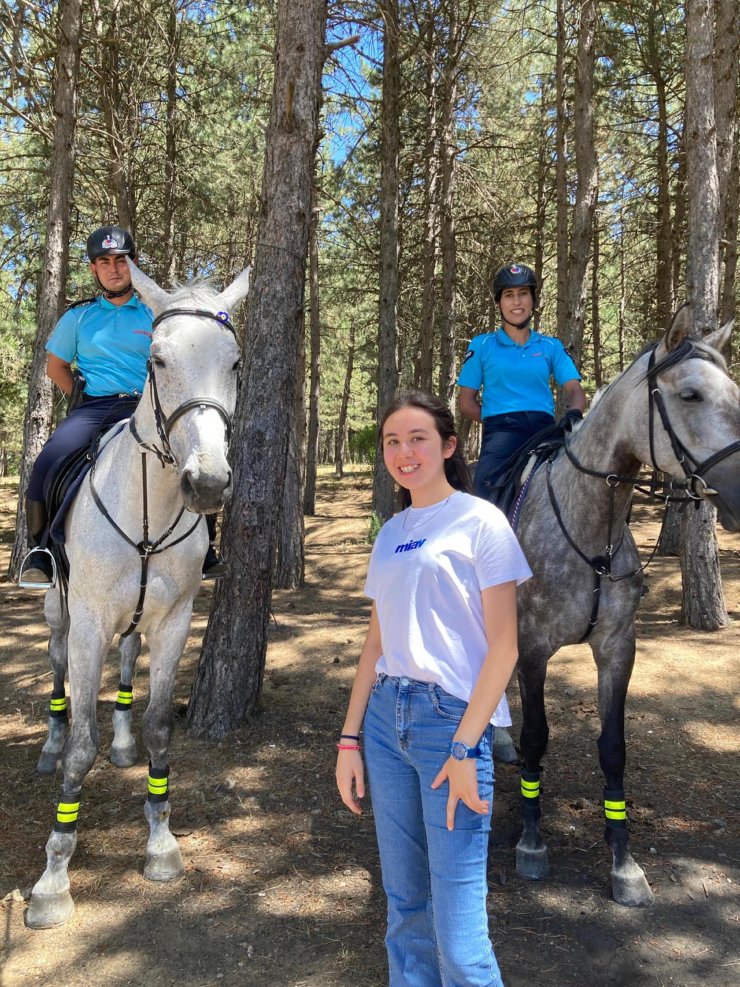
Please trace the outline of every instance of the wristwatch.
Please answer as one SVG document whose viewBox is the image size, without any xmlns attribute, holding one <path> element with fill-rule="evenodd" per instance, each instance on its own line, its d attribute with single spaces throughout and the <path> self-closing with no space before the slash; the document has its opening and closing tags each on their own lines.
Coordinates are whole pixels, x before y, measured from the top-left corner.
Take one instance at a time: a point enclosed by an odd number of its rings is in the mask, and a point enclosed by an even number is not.
<svg viewBox="0 0 740 987">
<path fill-rule="evenodd" d="M 478 746 L 472 748 L 460 740 L 450 742 L 449 756 L 458 761 L 462 761 L 468 758 L 475 758 L 479 757 L 481 752 Z"/>
</svg>

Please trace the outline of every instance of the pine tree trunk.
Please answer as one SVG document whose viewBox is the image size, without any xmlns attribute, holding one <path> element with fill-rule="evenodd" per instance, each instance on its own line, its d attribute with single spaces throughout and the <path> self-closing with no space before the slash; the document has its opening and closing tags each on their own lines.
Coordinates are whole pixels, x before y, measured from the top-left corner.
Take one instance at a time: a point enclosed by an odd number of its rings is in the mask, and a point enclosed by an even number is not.
<svg viewBox="0 0 740 987">
<path fill-rule="evenodd" d="M 725 243 L 723 269 L 723 285 L 720 309 L 720 324 L 724 325 L 735 317 L 736 299 L 735 283 L 738 255 L 738 218 L 740 203 L 740 140 L 736 139 L 733 156 L 733 162 L 726 203 L 725 216 L 726 220 L 724 237 Z"/>
<path fill-rule="evenodd" d="M 315 510 L 319 432 L 320 388 L 320 358 L 321 344 L 318 235 L 319 215 L 318 208 L 313 208 L 312 213 L 309 240 L 310 326 L 310 369 L 308 423 L 308 434 L 306 446 L 306 461 L 303 515 L 314 516 Z"/>
<path fill-rule="evenodd" d="M 32 465 L 50 434 L 53 410 L 53 385 L 46 375 L 47 356 L 44 348 L 64 308 L 69 253 L 70 211 L 75 165 L 75 142 L 80 56 L 81 16 L 81 0 L 60 0 L 58 12 L 58 35 L 55 68 L 53 144 L 51 158 L 50 191 L 47 217 L 46 236 L 37 307 L 37 328 L 29 377 L 20 476 L 15 538 L 8 571 L 9 578 L 16 579 L 26 550 L 27 536 L 24 503 Z"/>
<path fill-rule="evenodd" d="M 566 327 L 568 303 L 568 257 L 569 251 L 568 214 L 566 107 L 566 85 L 565 68 L 566 44 L 565 0 L 557 0 L 556 83 L 556 236 L 557 256 L 557 296 L 556 313 L 557 331 L 561 338 Z"/>
<path fill-rule="evenodd" d="M 134 205 L 129 191 L 126 173 L 124 141 L 120 132 L 119 115 L 122 100 L 118 54 L 119 42 L 119 14 L 123 0 L 113 0 L 110 9 L 110 21 L 105 26 L 99 0 L 93 0 L 92 7 L 96 33 L 100 48 L 99 71 L 102 106 L 109 152 L 108 167 L 110 184 L 116 199 L 117 217 L 118 223 L 136 237 L 136 226 Z"/>
<path fill-rule="evenodd" d="M 656 556 L 679 556 L 681 552 L 681 524 L 683 507 L 677 502 L 670 502 L 667 507 L 656 550 Z"/>
<path fill-rule="evenodd" d="M 599 287 L 599 276 L 601 259 L 600 250 L 600 234 L 599 223 L 597 214 L 593 232 L 593 248 L 591 297 L 594 369 L 594 384 L 597 389 L 601 387 L 603 383 L 602 356 L 601 324 L 599 300 L 600 296 Z"/>
<path fill-rule="evenodd" d="M 697 510 L 691 504 L 682 515 L 681 524 L 682 622 L 692 628 L 707 631 L 717 630 L 730 624 L 724 600 L 716 535 L 716 511 L 707 501 L 701 501 Z"/>
<path fill-rule="evenodd" d="M 279 589 L 296 589 L 304 586 L 305 574 L 304 518 L 303 512 L 306 425 L 305 404 L 305 331 L 299 333 L 299 350 L 295 382 L 295 393 L 289 428 L 288 450 L 279 527 L 276 564 L 273 587 Z"/>
<path fill-rule="evenodd" d="M 669 147 L 668 113 L 666 83 L 662 70 L 661 57 L 661 45 L 655 35 L 656 18 L 649 18 L 648 48 L 650 53 L 650 68 L 656 88 L 658 112 L 657 157 L 658 199 L 658 235 L 656 240 L 657 256 L 656 289 L 656 324 L 663 330 L 667 329 L 672 315 L 674 304 L 672 275 L 673 269 L 671 226 Z"/>
<path fill-rule="evenodd" d="M 343 477 L 344 453 L 344 448 L 346 432 L 346 426 L 351 389 L 351 382 L 354 365 L 355 345 L 355 327 L 353 323 L 350 330 L 350 337 L 343 390 L 336 435 L 335 450 L 335 475 L 338 479 Z"/>
<path fill-rule="evenodd" d="M 399 280 L 398 225 L 399 180 L 398 176 L 400 137 L 400 68 L 398 52 L 398 37 L 399 25 L 398 0 L 383 0 L 381 7 L 384 43 L 383 66 L 380 214 L 380 287 L 377 392 L 377 413 L 378 421 L 394 396 L 398 385 L 397 347 L 398 343 L 397 315 Z M 394 484 L 382 462 L 378 461 L 374 472 L 372 506 L 374 512 L 385 521 L 394 513 Z"/>
<path fill-rule="evenodd" d="M 170 8 L 168 14 L 167 39 L 166 131 L 165 158 L 164 169 L 165 175 L 164 198 L 163 261 L 163 282 L 168 285 L 172 285 L 176 277 L 175 224 L 177 197 L 177 128 L 178 76 L 177 72 L 179 40 L 177 13 L 178 0 L 170 0 Z"/>
<path fill-rule="evenodd" d="M 688 292 L 696 327 L 702 333 L 715 328 L 719 293 L 719 202 L 714 105 L 713 27 L 711 0 L 690 0 L 687 5 L 687 49 L 686 53 L 687 109 L 686 145 L 689 212 L 689 231 L 687 261 Z M 682 545 L 681 560 L 683 583 L 682 618 L 693 629 L 713 630 L 725 625 L 728 619 L 723 597 L 715 526 L 717 512 L 707 503 L 702 502 L 698 510 L 689 510 L 682 525 Z"/>
<path fill-rule="evenodd" d="M 440 357 L 438 395 L 441 400 L 453 407 L 455 380 L 455 340 L 457 260 L 456 247 L 456 228 L 454 203 L 456 154 L 455 150 L 457 53 L 454 49 L 449 52 L 443 75 L 443 93 L 441 117 L 441 192 L 440 243 L 442 274 L 442 291 L 440 321 Z M 458 25 L 454 22 L 449 27 L 451 36 Z"/>
<path fill-rule="evenodd" d="M 593 97 L 595 50 L 596 13 L 594 0 L 584 0 L 580 7 L 580 22 L 578 31 L 576 85 L 574 115 L 574 129 L 577 181 L 568 264 L 568 300 L 566 324 L 558 326 L 558 333 L 567 346 L 577 366 L 581 364 L 585 321 L 587 286 L 587 272 L 594 216 L 598 192 L 598 169 L 594 139 L 594 117 Z"/>
<path fill-rule="evenodd" d="M 437 250 L 437 238 L 439 222 L 438 211 L 438 183 L 439 169 L 437 133 L 437 115 L 436 54 L 434 20 L 430 10 L 428 18 L 425 43 L 426 67 L 425 94 L 425 127 L 424 228 L 422 284 L 422 298 L 418 354 L 415 377 L 417 386 L 427 392 L 432 391 L 433 381 L 435 314 L 435 281 Z"/>
<path fill-rule="evenodd" d="M 225 530 L 239 561 L 217 586 L 188 710 L 189 729 L 217 740 L 244 723 L 259 703 L 263 679 L 278 521 L 275 505 L 281 504 L 290 426 L 281 410 L 294 404 L 300 335 L 303 331 L 303 300 L 319 112 L 326 18 L 326 0 L 278 0 L 274 87 L 266 145 L 261 218 L 249 304 L 245 359 L 245 378 L 236 411 L 232 444 L 234 459 L 232 500 L 225 513 Z"/>
</svg>

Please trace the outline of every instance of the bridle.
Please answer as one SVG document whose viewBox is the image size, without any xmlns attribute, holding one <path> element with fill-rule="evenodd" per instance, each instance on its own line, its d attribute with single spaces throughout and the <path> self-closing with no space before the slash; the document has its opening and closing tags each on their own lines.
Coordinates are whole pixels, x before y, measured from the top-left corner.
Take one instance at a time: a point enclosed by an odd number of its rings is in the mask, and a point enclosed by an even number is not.
<svg viewBox="0 0 740 987">
<path fill-rule="evenodd" d="M 656 470 L 662 469 L 657 465 L 654 447 L 654 410 L 657 408 L 663 427 L 669 438 L 673 452 L 685 475 L 686 491 L 689 498 L 699 500 L 704 497 L 717 495 L 717 491 L 709 486 L 703 476 L 708 470 L 740 450 L 740 440 L 730 443 L 701 462 L 696 458 L 680 440 L 671 424 L 663 396 L 657 383 L 657 377 L 662 367 L 655 365 L 655 350 L 652 350 L 646 376 L 649 388 L 649 432 L 651 463 Z M 687 338 L 675 351 L 676 363 L 691 357 L 707 359 Z M 690 468 L 690 463 L 694 463 L 694 469 Z"/>
<path fill-rule="evenodd" d="M 604 554 L 590 558 L 580 548 L 566 529 L 551 481 L 551 475 L 555 454 L 548 459 L 546 469 L 547 489 L 556 520 L 567 542 L 576 553 L 594 572 L 595 582 L 591 615 L 587 629 L 579 643 L 584 643 L 598 621 L 602 577 L 614 582 L 629 578 L 646 569 L 653 560 L 660 538 L 657 542 L 647 561 L 636 568 L 620 575 L 613 575 L 612 563 L 622 544 L 622 538 L 615 547 L 613 540 L 616 490 L 620 485 L 626 484 L 660 500 L 667 506 L 668 502 L 693 500 L 697 503 L 705 497 L 717 495 L 717 491 L 709 487 L 704 477 L 707 471 L 728 457 L 740 451 L 740 439 L 730 443 L 701 462 L 691 453 L 677 435 L 670 421 L 665 402 L 657 380 L 661 371 L 692 357 L 709 359 L 687 338 L 667 359 L 656 365 L 654 347 L 651 352 L 647 371 L 644 378 L 648 384 L 648 415 L 651 464 L 656 471 L 662 471 L 656 462 L 654 432 L 656 407 L 663 428 L 669 438 L 673 452 L 685 475 L 685 481 L 680 484 L 671 483 L 667 494 L 659 492 L 663 485 L 654 479 L 646 483 L 635 477 L 600 471 L 585 466 L 576 457 L 566 437 L 564 447 L 567 457 L 579 472 L 604 480 L 609 490 L 609 503 L 606 544 Z M 672 489 L 680 490 L 683 495 L 674 497 Z"/>
<path fill-rule="evenodd" d="M 136 429 L 134 412 L 129 420 L 129 429 L 141 450 L 142 474 L 142 540 L 136 543 L 112 518 L 96 490 L 93 481 L 95 466 L 94 460 L 90 473 L 90 489 L 94 502 L 102 514 L 122 538 L 138 552 L 141 565 L 140 592 L 131 622 L 120 638 L 125 638 L 135 630 L 142 616 L 148 580 L 149 557 L 161 553 L 187 539 L 199 525 L 203 515 L 199 514 L 193 525 L 183 534 L 173 541 L 167 542 L 185 512 L 185 504 L 181 506 L 174 520 L 163 534 L 152 543 L 149 538 L 147 466 L 146 453 L 151 451 L 164 469 L 167 465 L 178 466 L 169 441 L 169 437 L 174 423 L 186 413 L 194 409 L 214 408 L 224 421 L 226 446 L 230 443 L 233 420 L 221 403 L 209 397 L 198 397 L 189 399 L 181 404 L 167 417 L 160 403 L 153 363 L 150 358 L 147 362 L 149 389 L 157 431 L 162 448 L 144 442 Z M 160 313 L 152 323 L 153 331 L 164 319 L 179 315 L 185 315 L 213 319 L 237 339 L 234 328 L 225 312 L 214 313 L 205 310 L 173 308 Z"/>
<path fill-rule="evenodd" d="M 181 404 L 168 416 L 164 412 L 159 397 L 154 366 L 151 357 L 147 362 L 149 392 L 155 419 L 155 424 L 162 448 L 144 442 L 136 429 L 134 416 L 131 417 L 129 427 L 140 448 L 151 452 L 156 455 L 163 467 L 167 464 L 176 465 L 176 460 L 170 444 L 169 437 L 174 423 L 190 410 L 212 408 L 216 410 L 224 422 L 226 433 L 225 441 L 228 447 L 231 438 L 232 422 L 231 417 L 221 403 L 211 398 L 205 397 L 191 398 Z M 211 319 L 228 331 L 237 339 L 235 330 L 225 312 L 214 313 L 206 310 L 174 308 L 163 311 L 155 318 L 152 324 L 153 331 L 165 319 L 180 315 L 185 315 Z"/>
</svg>

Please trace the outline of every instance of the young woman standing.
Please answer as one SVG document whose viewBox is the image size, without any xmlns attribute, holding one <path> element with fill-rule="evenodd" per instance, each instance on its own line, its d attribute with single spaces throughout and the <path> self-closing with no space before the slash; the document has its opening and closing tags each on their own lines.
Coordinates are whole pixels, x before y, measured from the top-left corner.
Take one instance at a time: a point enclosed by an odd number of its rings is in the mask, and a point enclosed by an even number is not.
<svg viewBox="0 0 740 987">
<path fill-rule="evenodd" d="M 379 431 L 385 465 L 411 505 L 384 525 L 373 548 L 365 591 L 373 603 L 368 633 L 360 658 L 340 740 L 336 776 L 343 802 L 358 815 L 365 788 L 359 737 L 363 737 L 384 886 L 388 900 L 387 944 L 390 987 L 501 987 L 502 981 L 488 933 L 486 867 L 493 794 L 492 721 L 517 660 L 516 585 L 532 575 L 505 517 L 492 505 L 467 493 L 470 485 L 448 406 L 432 396 L 414 392 L 396 400 L 385 413 Z"/>
</svg>

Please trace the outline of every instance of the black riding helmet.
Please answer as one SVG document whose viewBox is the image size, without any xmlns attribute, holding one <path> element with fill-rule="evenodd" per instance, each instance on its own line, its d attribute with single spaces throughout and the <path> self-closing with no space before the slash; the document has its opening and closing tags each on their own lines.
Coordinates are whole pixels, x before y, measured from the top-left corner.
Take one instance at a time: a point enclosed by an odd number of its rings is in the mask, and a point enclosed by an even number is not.
<svg viewBox="0 0 740 987">
<path fill-rule="evenodd" d="M 127 255 L 133 257 L 137 254 L 133 238 L 129 232 L 117 226 L 105 226 L 95 230 L 89 236 L 87 242 L 87 253 L 89 261 L 92 262 L 101 256 L 110 255 Z"/>
<path fill-rule="evenodd" d="M 533 298 L 535 308 L 538 300 L 538 282 L 534 271 L 526 265 L 514 263 L 501 268 L 496 274 L 493 281 L 493 292 L 495 304 L 499 304 L 502 293 L 506 289 L 520 287 L 529 287 Z"/>
</svg>

